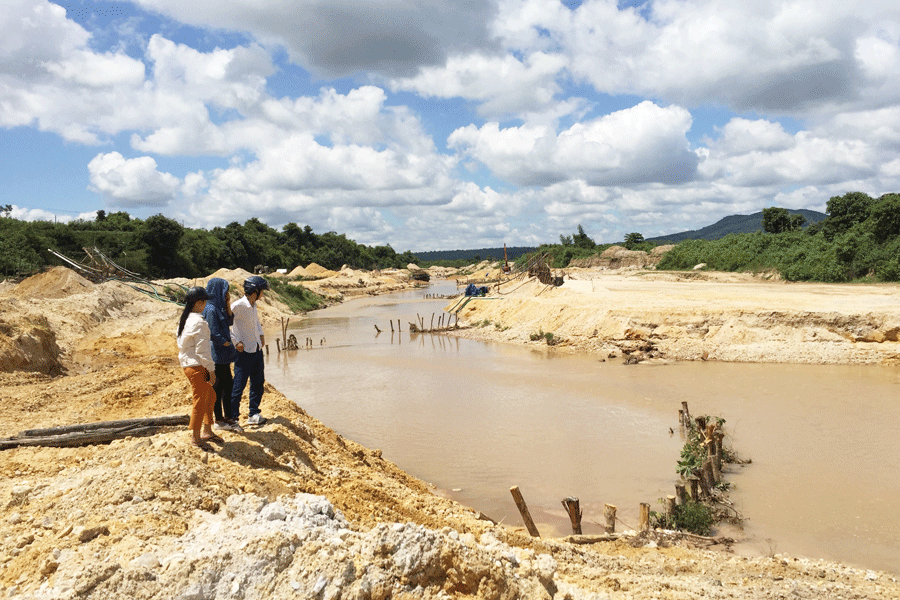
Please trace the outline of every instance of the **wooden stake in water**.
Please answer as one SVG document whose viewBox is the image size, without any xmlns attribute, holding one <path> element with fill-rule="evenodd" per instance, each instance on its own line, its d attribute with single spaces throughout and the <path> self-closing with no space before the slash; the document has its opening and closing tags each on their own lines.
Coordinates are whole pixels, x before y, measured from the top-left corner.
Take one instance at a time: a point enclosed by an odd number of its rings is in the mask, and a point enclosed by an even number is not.
<svg viewBox="0 0 900 600">
<path fill-rule="evenodd" d="M 605 526 L 605 533 L 615 533 L 615 528 L 616 514 L 617 508 L 615 505 L 605 504 L 604 514 L 606 523 Z"/>
<path fill-rule="evenodd" d="M 666 501 L 665 505 L 666 509 L 666 513 L 669 517 L 673 517 L 675 512 L 676 506 L 676 496 L 672 495 L 666 495 Z"/>
<path fill-rule="evenodd" d="M 675 484 L 676 496 L 677 504 L 682 505 L 686 504 L 687 500 L 687 494 L 685 484 Z"/>
<path fill-rule="evenodd" d="M 523 497 L 518 487 L 513 485 L 510 490 L 514 500 L 529 533 L 533 537 L 541 537 L 533 521 Z"/>
<path fill-rule="evenodd" d="M 699 479 L 696 475 L 689 476 L 690 492 L 690 496 L 693 501 L 699 501 L 700 497 L 699 484 Z"/>
<path fill-rule="evenodd" d="M 644 532 L 649 531 L 650 523 L 649 519 L 650 511 L 650 505 L 647 503 L 640 503 L 639 524 L 639 531 Z"/>
<path fill-rule="evenodd" d="M 568 514 L 571 522 L 572 529 L 574 534 L 578 535 L 582 534 L 581 522 L 582 512 L 579 506 L 579 499 L 575 497 L 568 497 L 562 500 L 562 503 Z"/>
</svg>

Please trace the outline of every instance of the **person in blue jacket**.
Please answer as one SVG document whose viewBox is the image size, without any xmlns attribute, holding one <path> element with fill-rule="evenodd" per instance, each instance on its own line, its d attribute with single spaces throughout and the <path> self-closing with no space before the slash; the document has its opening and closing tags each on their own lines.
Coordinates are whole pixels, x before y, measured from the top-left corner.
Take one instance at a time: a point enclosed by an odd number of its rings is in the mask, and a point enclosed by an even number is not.
<svg viewBox="0 0 900 600">
<path fill-rule="evenodd" d="M 214 406 L 215 428 L 240 432 L 242 429 L 236 419 L 232 418 L 231 398 L 233 383 L 231 365 L 235 360 L 237 354 L 231 339 L 231 328 L 234 318 L 230 304 L 229 283 L 223 278 L 212 278 L 207 285 L 206 290 L 210 297 L 204 310 L 203 315 L 210 329 L 212 356 L 215 366 L 216 383 L 214 387 L 216 394 L 216 400 Z"/>
</svg>

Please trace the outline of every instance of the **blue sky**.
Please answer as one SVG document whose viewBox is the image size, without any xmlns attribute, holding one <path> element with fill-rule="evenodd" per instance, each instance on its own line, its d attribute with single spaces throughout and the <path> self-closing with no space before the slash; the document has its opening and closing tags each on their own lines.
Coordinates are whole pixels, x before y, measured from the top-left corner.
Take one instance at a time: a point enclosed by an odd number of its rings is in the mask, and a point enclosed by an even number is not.
<svg viewBox="0 0 900 600">
<path fill-rule="evenodd" d="M 391 244 L 397 251 L 536 245 L 573 233 L 579 224 L 598 242 L 621 241 L 632 230 L 649 237 L 705 226 L 729 214 L 748 214 L 769 206 L 823 210 L 830 197 L 858 190 L 875 196 L 900 190 L 900 10 L 895 0 L 852 5 L 834 1 L 765 1 L 463 0 L 259 0 L 139 0 L 135 2 L 0 0 L 0 204 L 12 204 L 15 218 L 69 220 L 122 209 L 141 218 L 161 213 L 192 227 L 210 228 L 255 217 L 278 229 L 289 222 L 342 233 L 364 244 Z"/>
</svg>

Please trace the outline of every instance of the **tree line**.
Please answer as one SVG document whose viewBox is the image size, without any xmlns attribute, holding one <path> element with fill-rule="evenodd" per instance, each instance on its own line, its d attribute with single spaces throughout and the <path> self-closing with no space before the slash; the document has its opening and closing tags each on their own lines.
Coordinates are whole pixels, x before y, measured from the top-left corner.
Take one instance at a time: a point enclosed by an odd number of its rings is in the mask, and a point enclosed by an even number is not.
<svg viewBox="0 0 900 600">
<path fill-rule="evenodd" d="M 827 218 L 804 228 L 799 220 L 785 217 L 781 209 L 773 208 L 763 212 L 764 232 L 748 234 L 733 234 L 714 241 L 694 240 L 681 243 L 667 253 L 657 268 L 662 269 L 688 269 L 703 262 L 710 269 L 728 271 L 777 271 L 785 280 L 796 281 L 846 282 L 857 280 L 900 281 L 900 194 L 892 193 L 873 198 L 862 192 L 851 192 L 841 196 L 832 197 L 827 204 Z"/>
<path fill-rule="evenodd" d="M 845 282 L 858 280 L 881 281 L 900 281 L 900 194 L 890 193 L 874 198 L 862 192 L 850 192 L 840 196 L 834 196 L 827 202 L 826 219 L 807 225 L 804 215 L 792 214 L 785 208 L 772 207 L 762 210 L 762 231 L 750 233 L 732 233 L 714 240 L 696 239 L 682 241 L 664 255 L 657 268 L 663 270 L 687 270 L 704 263 L 706 269 L 722 271 L 777 272 L 786 280 L 795 281 Z M 537 252 L 549 252 L 554 268 L 566 267 L 574 258 L 586 258 L 600 253 L 611 245 L 596 245 L 579 224 L 577 232 L 569 236 L 560 235 L 560 245 L 542 245 Z M 625 235 L 624 247 L 635 250 L 649 251 L 655 243 L 645 241 L 640 233 L 635 232 Z"/>
<path fill-rule="evenodd" d="M 62 262 L 47 250 L 52 249 L 74 259 L 84 258 L 84 247 L 95 247 L 116 263 L 129 270 L 152 278 L 203 277 L 221 268 L 240 268 L 253 272 L 259 264 L 272 270 L 280 268 L 289 269 L 314 262 L 336 271 L 344 265 L 359 269 L 404 268 L 417 258 L 409 251 L 399 254 L 389 245 L 365 246 L 334 232 L 316 234 L 309 225 L 303 227 L 290 222 L 279 231 L 253 217 L 242 224 L 235 222 L 208 230 L 187 228 L 160 213 L 143 220 L 122 212 L 97 211 L 95 219 L 58 223 L 46 221 L 28 222 L 10 218 L 11 205 L 0 205 L 0 275 L 12 276 L 32 273 Z"/>
</svg>

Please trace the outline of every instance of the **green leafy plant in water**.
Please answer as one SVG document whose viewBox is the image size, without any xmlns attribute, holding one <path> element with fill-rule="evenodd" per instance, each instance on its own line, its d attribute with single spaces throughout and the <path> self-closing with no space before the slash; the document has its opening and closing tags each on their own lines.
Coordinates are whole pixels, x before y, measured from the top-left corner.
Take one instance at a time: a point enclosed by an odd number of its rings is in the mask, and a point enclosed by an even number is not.
<svg viewBox="0 0 900 600">
<path fill-rule="evenodd" d="M 687 478 L 693 475 L 695 471 L 701 468 L 705 455 L 704 447 L 700 444 L 689 439 L 683 447 L 681 451 L 681 459 L 677 462 L 676 472 L 683 477 Z"/>
<path fill-rule="evenodd" d="M 651 511 L 650 516 L 651 525 L 657 528 L 670 529 L 689 532 L 697 535 L 708 536 L 711 532 L 715 519 L 711 509 L 702 503 L 692 501 L 676 506 L 673 515 Z"/>
</svg>

